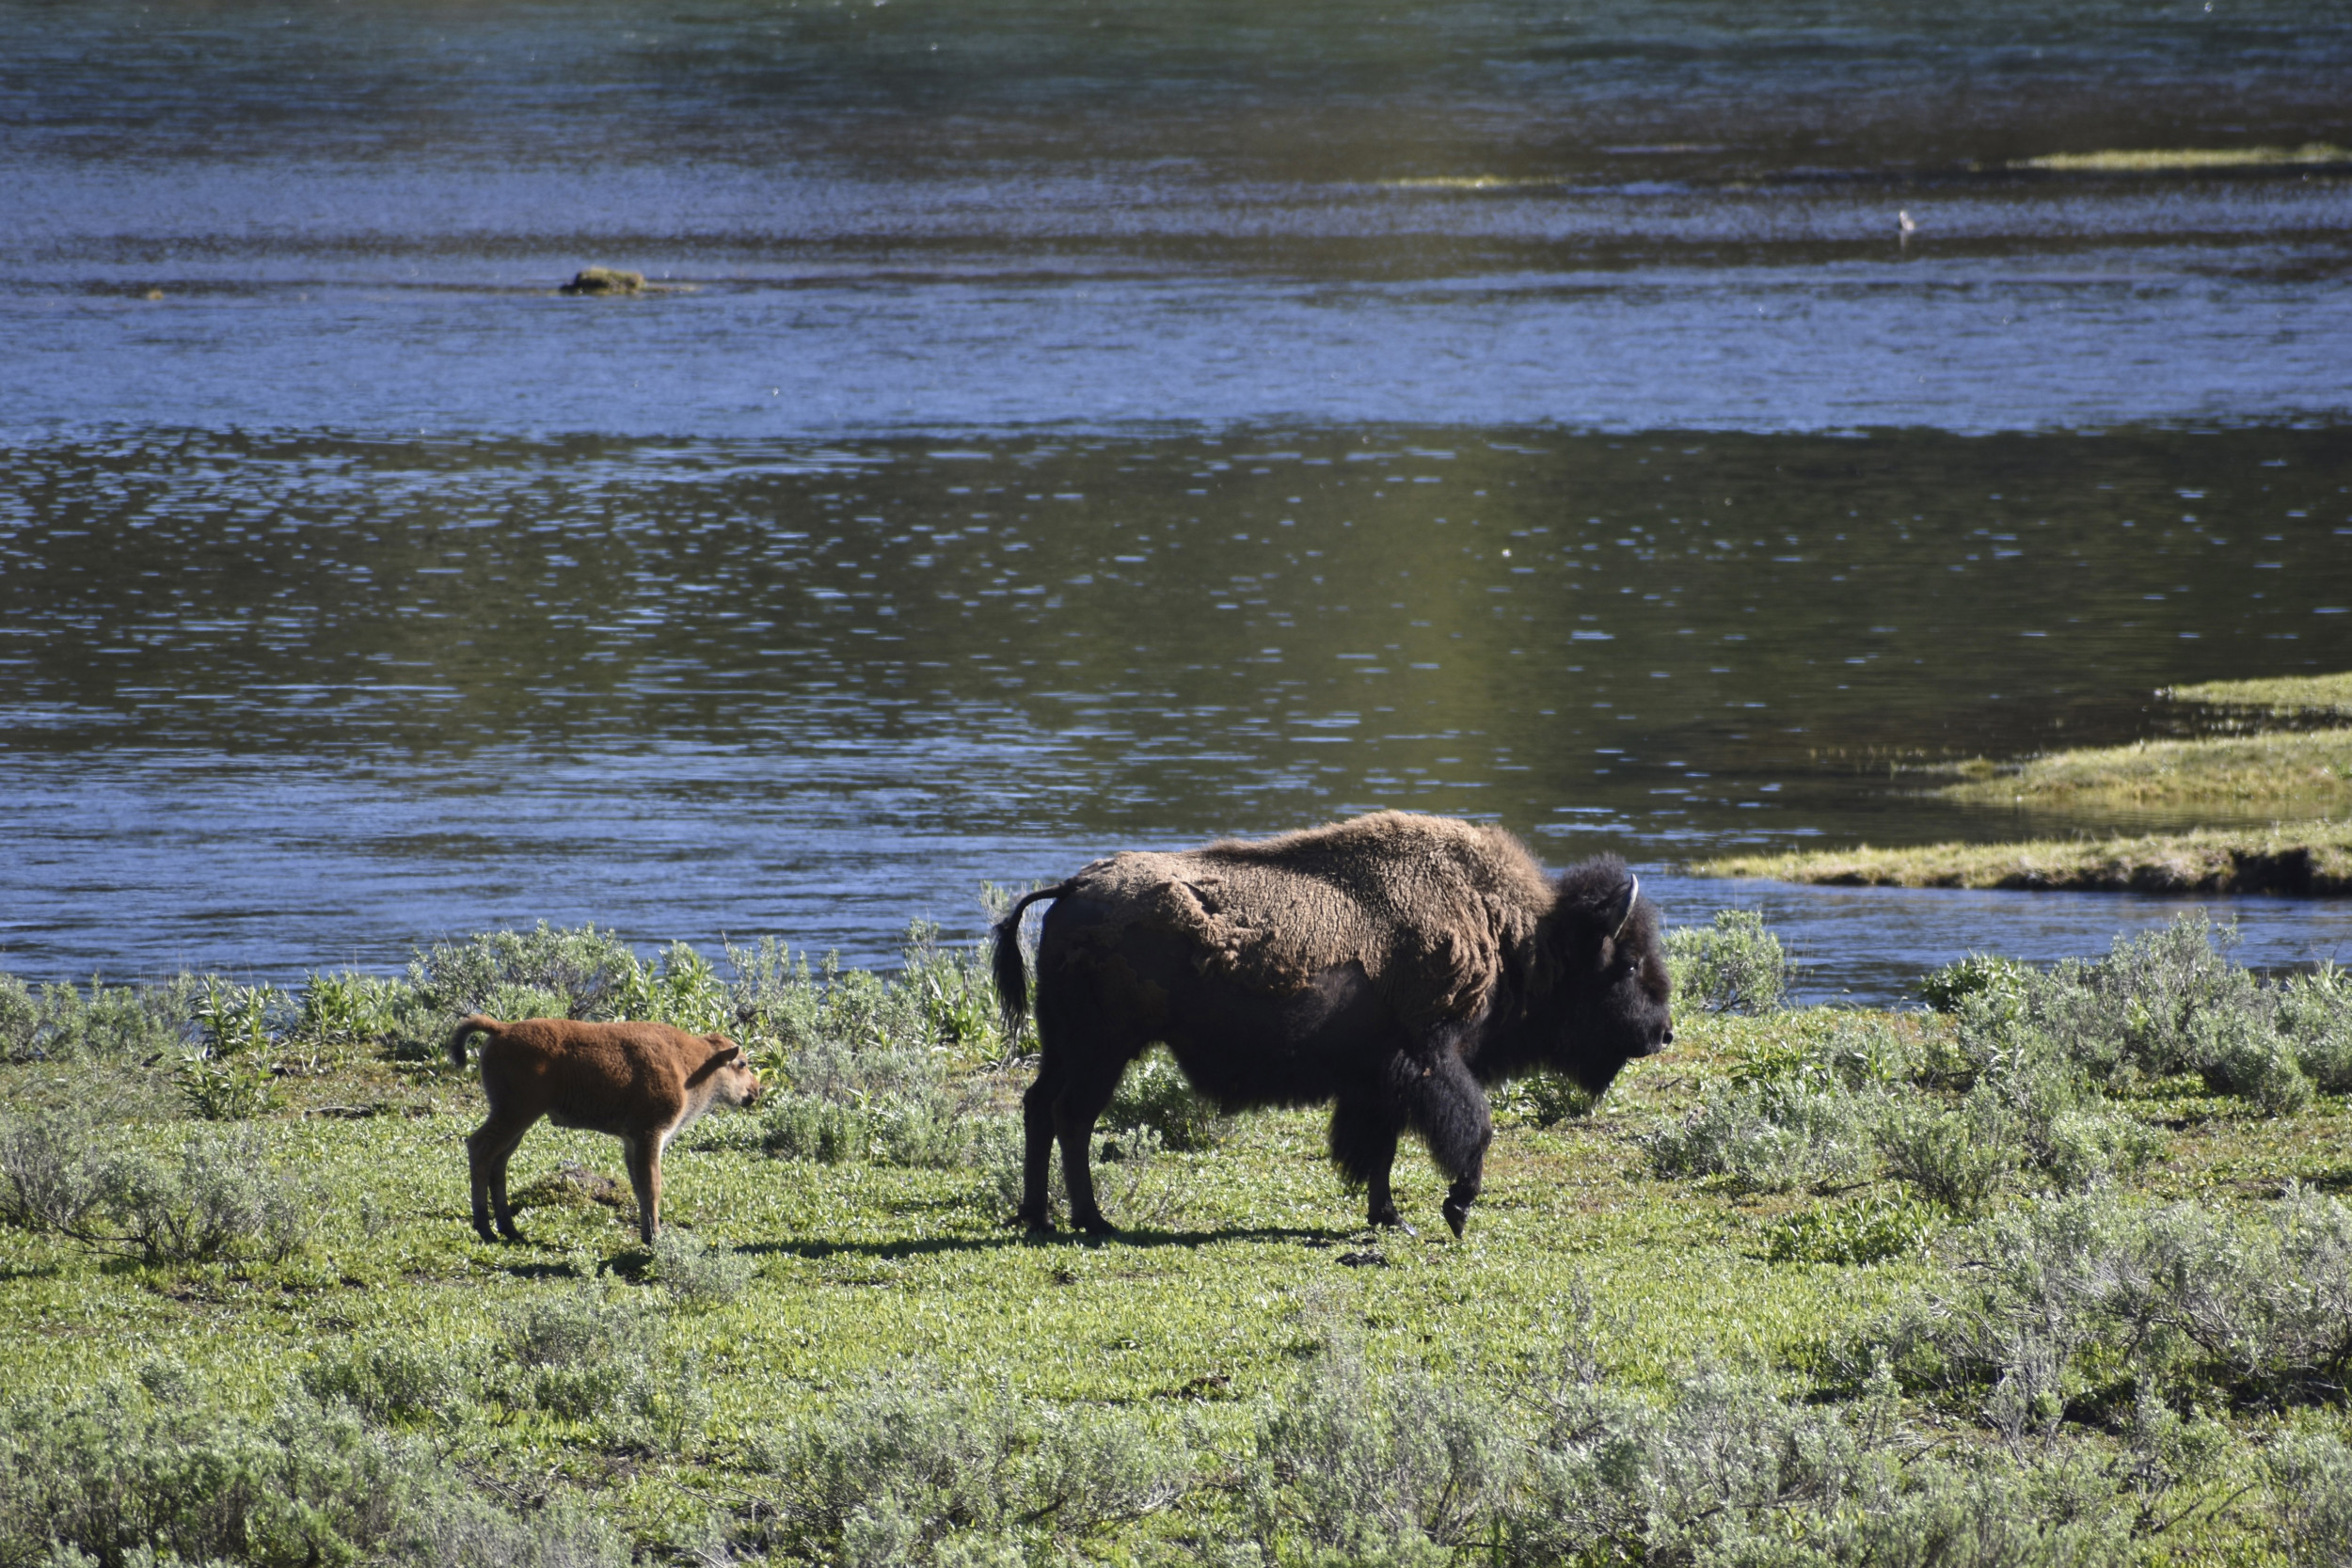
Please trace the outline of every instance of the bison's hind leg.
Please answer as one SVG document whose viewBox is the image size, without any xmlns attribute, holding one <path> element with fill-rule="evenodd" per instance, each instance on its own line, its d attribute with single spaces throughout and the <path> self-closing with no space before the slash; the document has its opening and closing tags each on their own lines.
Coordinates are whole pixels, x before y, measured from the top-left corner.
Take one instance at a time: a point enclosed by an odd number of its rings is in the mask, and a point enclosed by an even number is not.
<svg viewBox="0 0 2352 1568">
<path fill-rule="evenodd" d="M 1060 1145 L 1073 1226 L 1097 1236 L 1117 1233 L 1099 1209 L 1090 1169 L 1090 1143 L 1095 1124 L 1115 1093 L 1127 1061 L 1097 1056 L 1074 1067 L 1066 1076 L 1052 1111 L 1055 1131 Z"/>
<path fill-rule="evenodd" d="M 1050 1232 L 1053 1228 L 1049 1194 L 1050 1162 L 1055 1132 L 1054 1105 L 1060 1093 L 1064 1076 L 1058 1060 L 1049 1054 L 1041 1065 L 1038 1076 L 1024 1097 L 1024 1133 L 1023 1198 L 1015 1218 L 1033 1232 Z"/>
<path fill-rule="evenodd" d="M 1048 1048 L 1037 1078 L 1024 1097 L 1024 1197 L 1016 1218 L 1035 1233 L 1053 1230 L 1049 1194 L 1050 1158 L 1055 1143 L 1059 1142 L 1072 1221 L 1077 1227 L 1099 1235 L 1115 1231 L 1099 1210 L 1090 1171 L 1089 1144 L 1096 1121 L 1112 1098 L 1128 1059 L 1097 1052 L 1078 1059 Z"/>
</svg>

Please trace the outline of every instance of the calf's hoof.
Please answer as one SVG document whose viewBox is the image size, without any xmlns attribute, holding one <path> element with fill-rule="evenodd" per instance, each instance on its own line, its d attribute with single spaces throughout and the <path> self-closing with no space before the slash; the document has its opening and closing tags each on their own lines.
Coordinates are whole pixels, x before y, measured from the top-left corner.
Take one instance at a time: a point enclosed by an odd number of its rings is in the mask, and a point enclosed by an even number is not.
<svg viewBox="0 0 2352 1568">
<path fill-rule="evenodd" d="M 1375 1228 L 1395 1229 L 1407 1237 L 1415 1237 L 1418 1233 L 1412 1226 L 1404 1220 L 1392 1206 L 1384 1211 L 1375 1212 L 1368 1216 L 1368 1224 Z"/>
<path fill-rule="evenodd" d="M 1100 1213 L 1096 1212 L 1074 1220 L 1075 1227 L 1089 1235 L 1098 1237 L 1114 1237 L 1120 1234 L 1119 1228 Z"/>
</svg>

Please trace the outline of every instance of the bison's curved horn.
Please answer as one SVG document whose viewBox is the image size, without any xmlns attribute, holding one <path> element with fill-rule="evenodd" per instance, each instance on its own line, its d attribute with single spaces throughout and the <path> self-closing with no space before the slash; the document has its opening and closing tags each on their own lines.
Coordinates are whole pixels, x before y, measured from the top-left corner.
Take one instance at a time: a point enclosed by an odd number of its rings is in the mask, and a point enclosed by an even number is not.
<svg viewBox="0 0 2352 1568">
<path fill-rule="evenodd" d="M 1611 942 L 1622 941 L 1632 923 L 1640 894 L 1638 875 L 1629 872 L 1629 888 L 1625 895 L 1625 914 L 1612 935 Z"/>
</svg>

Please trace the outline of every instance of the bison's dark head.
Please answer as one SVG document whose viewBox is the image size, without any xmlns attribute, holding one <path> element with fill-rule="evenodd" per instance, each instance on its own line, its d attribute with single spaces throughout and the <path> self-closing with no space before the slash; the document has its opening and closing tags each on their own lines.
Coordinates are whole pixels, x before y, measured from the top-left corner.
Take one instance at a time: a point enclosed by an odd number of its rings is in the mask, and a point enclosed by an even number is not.
<svg viewBox="0 0 2352 1568">
<path fill-rule="evenodd" d="M 1536 1011 L 1551 1025 L 1543 1062 L 1597 1094 L 1606 1089 L 1628 1060 L 1656 1053 L 1671 1043 L 1670 984 L 1656 908 L 1640 895 L 1638 879 L 1618 858 L 1605 855 L 1565 872 L 1545 937 L 1553 994 Z"/>
</svg>

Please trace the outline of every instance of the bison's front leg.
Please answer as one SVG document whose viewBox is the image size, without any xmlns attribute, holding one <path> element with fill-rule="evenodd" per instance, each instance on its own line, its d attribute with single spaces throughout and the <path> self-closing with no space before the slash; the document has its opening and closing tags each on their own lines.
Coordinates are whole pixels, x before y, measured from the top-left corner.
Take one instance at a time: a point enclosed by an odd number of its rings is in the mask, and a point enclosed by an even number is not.
<svg viewBox="0 0 2352 1568">
<path fill-rule="evenodd" d="M 1414 1127 L 1421 1132 L 1434 1161 L 1452 1182 L 1441 1211 L 1456 1239 L 1463 1235 L 1469 1212 L 1482 1189 L 1484 1155 L 1492 1139 L 1491 1113 L 1485 1092 L 1459 1057 L 1448 1052 L 1427 1064 L 1409 1085 L 1407 1100 Z"/>
<path fill-rule="evenodd" d="M 1413 1235 L 1412 1227 L 1404 1222 L 1395 1207 L 1391 1188 L 1391 1172 L 1401 1127 L 1392 1116 L 1385 1114 L 1375 1094 L 1343 1094 L 1336 1102 L 1329 1131 L 1329 1149 L 1335 1164 L 1351 1182 L 1362 1182 L 1367 1188 L 1369 1226 L 1398 1228 Z"/>
</svg>

